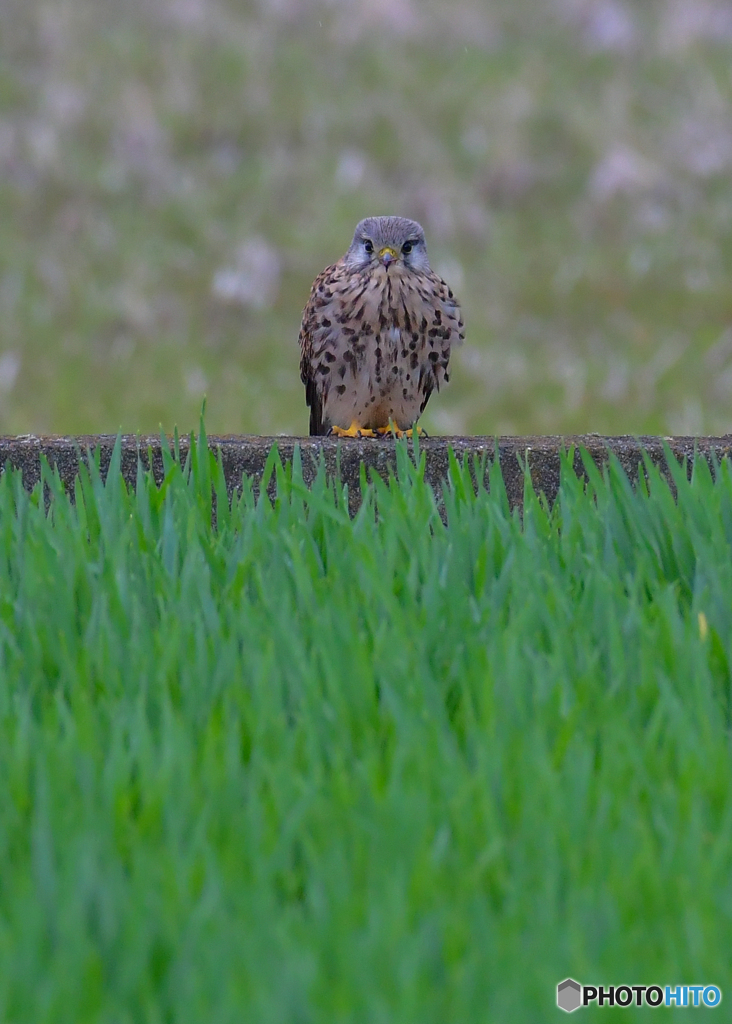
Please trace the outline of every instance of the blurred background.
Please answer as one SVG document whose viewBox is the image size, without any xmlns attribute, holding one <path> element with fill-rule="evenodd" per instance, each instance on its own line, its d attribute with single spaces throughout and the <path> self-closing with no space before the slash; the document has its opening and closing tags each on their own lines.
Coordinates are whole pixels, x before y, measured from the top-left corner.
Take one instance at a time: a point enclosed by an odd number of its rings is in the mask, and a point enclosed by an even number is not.
<svg viewBox="0 0 732 1024">
<path fill-rule="evenodd" d="M 431 400 L 423 425 L 436 433 L 715 433 L 732 432 L 732 0 L 200 0 L 0 0 L 0 432 L 150 431 L 195 428 L 204 394 L 210 432 L 305 433 L 308 426 L 296 344 L 301 312 L 315 274 L 346 251 L 356 221 L 369 214 L 398 213 L 423 222 L 433 265 L 452 285 L 463 305 L 468 339 L 455 355 L 451 385 Z"/>
</svg>

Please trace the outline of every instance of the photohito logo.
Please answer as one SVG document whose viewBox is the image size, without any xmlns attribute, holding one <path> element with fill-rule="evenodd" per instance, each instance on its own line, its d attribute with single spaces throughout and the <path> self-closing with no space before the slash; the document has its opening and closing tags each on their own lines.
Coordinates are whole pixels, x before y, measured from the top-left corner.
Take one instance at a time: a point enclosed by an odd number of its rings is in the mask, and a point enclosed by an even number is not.
<svg viewBox="0 0 732 1024">
<path fill-rule="evenodd" d="M 600 1006 L 641 1006 L 714 1007 L 719 1005 L 723 999 L 721 989 L 715 985 L 677 985 L 673 986 L 645 985 L 596 986 L 582 985 L 570 977 L 557 984 L 556 1001 L 559 1008 L 570 1013 L 583 1006 L 594 1004 Z"/>
</svg>

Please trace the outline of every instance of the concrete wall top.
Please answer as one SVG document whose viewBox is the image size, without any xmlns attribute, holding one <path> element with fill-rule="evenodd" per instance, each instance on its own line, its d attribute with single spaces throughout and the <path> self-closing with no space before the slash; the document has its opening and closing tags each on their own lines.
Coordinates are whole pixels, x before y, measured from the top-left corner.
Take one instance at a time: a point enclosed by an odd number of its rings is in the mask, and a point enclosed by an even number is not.
<svg viewBox="0 0 732 1024">
<path fill-rule="evenodd" d="M 490 463 L 497 451 L 511 507 L 522 505 L 524 482 L 524 465 L 528 463 L 535 489 L 553 502 L 559 488 L 560 453 L 572 446 L 585 448 L 598 466 L 605 462 L 612 451 L 631 479 L 636 480 L 644 453 L 663 470 L 665 465 L 664 442 L 679 462 L 685 458 L 691 463 L 699 455 L 709 460 L 727 458 L 732 450 L 732 435 L 699 438 L 687 437 L 620 436 L 609 437 L 592 434 L 567 436 L 479 437 L 432 437 L 420 439 L 420 448 L 426 456 L 425 477 L 439 494 L 448 470 L 448 452 L 451 447 L 460 462 L 464 455 L 486 457 Z M 208 437 L 209 449 L 220 452 L 230 492 L 240 484 L 243 473 L 259 483 L 271 448 L 276 443 L 283 462 L 291 459 L 296 444 L 300 448 L 305 479 L 312 479 L 322 458 L 330 476 L 338 472 L 342 481 L 348 484 L 352 511 L 357 508 L 360 498 L 360 465 L 386 478 L 396 465 L 395 442 L 391 439 L 355 439 L 272 437 L 226 435 Z M 99 449 L 102 472 L 106 473 L 116 439 L 115 435 L 50 436 L 24 435 L 0 437 L 0 468 L 9 464 L 22 470 L 25 486 L 31 489 L 40 479 L 41 455 L 57 468 L 66 487 L 72 489 L 81 459 L 86 460 L 89 451 Z M 163 467 L 160 435 L 121 435 L 121 470 L 127 484 L 134 487 L 139 456 L 145 465 L 151 464 L 157 480 L 162 479 Z M 185 457 L 191 444 L 188 436 L 180 437 L 180 456 Z M 581 456 L 575 451 L 575 470 L 582 472 Z"/>
</svg>

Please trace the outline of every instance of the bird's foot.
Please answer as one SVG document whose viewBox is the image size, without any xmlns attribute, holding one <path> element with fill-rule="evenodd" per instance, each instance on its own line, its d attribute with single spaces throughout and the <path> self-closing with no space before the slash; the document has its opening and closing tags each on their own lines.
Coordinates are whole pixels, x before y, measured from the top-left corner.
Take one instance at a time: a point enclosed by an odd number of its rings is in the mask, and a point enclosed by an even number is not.
<svg viewBox="0 0 732 1024">
<path fill-rule="evenodd" d="M 427 436 L 425 431 L 420 427 L 414 427 L 406 430 L 402 430 L 395 425 L 391 420 L 388 425 L 384 427 L 380 427 L 376 428 L 377 434 L 383 436 L 392 435 L 398 438 L 406 437 L 411 439 L 416 431 L 418 437 Z"/>
<path fill-rule="evenodd" d="M 361 427 L 355 420 L 348 428 L 344 428 L 334 425 L 331 429 L 331 434 L 337 437 L 349 437 L 353 438 L 368 437 L 372 438 L 377 436 L 374 431 L 369 428 Z"/>
</svg>

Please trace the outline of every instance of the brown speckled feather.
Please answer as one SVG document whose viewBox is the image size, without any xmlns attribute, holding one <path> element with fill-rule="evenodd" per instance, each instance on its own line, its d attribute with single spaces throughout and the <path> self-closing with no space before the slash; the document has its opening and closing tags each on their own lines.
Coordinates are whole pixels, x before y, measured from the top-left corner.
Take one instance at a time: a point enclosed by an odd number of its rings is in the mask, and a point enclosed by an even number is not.
<svg viewBox="0 0 732 1024">
<path fill-rule="evenodd" d="M 317 297 L 321 285 L 335 269 L 335 264 L 328 267 L 317 276 L 312 286 L 309 299 L 304 311 L 299 336 L 299 341 L 301 353 L 300 368 L 301 379 L 306 389 L 306 402 L 310 410 L 309 432 L 311 436 L 327 434 L 330 424 L 324 429 L 322 391 L 319 387 L 316 374 L 318 369 L 313 365 L 313 335 L 317 334 L 318 324 L 316 313 L 318 308 Z"/>
<path fill-rule="evenodd" d="M 310 412 L 310 434 L 325 434 L 334 426 L 348 428 L 353 422 L 364 428 L 386 427 L 391 419 L 401 430 L 411 428 L 423 411 L 432 392 L 449 380 L 448 369 L 451 346 L 463 342 L 464 330 L 459 308 L 449 286 L 429 268 L 422 230 L 415 222 L 397 218 L 371 218 L 360 223 L 348 254 L 317 276 L 304 311 L 300 333 L 301 373 Z M 395 258 L 377 256 L 378 245 L 383 253 L 396 253 Z M 356 247 L 369 243 L 373 252 Z"/>
</svg>

